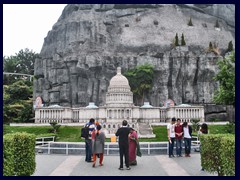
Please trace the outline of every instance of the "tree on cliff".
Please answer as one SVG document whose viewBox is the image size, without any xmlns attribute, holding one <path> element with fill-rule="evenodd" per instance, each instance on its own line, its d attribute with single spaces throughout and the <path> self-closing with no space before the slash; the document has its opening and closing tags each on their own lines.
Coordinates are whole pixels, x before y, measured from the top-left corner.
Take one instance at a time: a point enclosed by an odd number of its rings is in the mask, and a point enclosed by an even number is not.
<svg viewBox="0 0 240 180">
<path fill-rule="evenodd" d="M 185 46 L 186 44 L 183 32 L 181 38 L 181 46 Z"/>
<path fill-rule="evenodd" d="M 137 66 L 136 68 L 128 70 L 128 71 L 123 74 L 128 78 L 130 86 L 133 93 L 137 102 L 138 102 L 139 98 L 142 105 L 143 104 L 144 98 L 147 92 L 152 88 L 153 80 L 154 67 L 152 65 L 148 64 L 143 64 L 145 65 Z M 138 104 L 140 103 L 136 103 Z"/>
<path fill-rule="evenodd" d="M 191 18 L 190 19 L 188 23 L 188 26 L 193 26 L 193 24 Z"/>
<path fill-rule="evenodd" d="M 231 40 L 228 44 L 228 47 L 227 52 L 229 52 L 233 51 L 233 44 Z"/>
<path fill-rule="evenodd" d="M 178 34 L 176 32 L 175 39 L 175 46 L 179 46 Z"/>
<path fill-rule="evenodd" d="M 234 50 L 231 54 L 221 60 L 219 60 L 217 64 L 218 64 L 220 70 L 216 75 L 214 78 L 214 80 L 219 81 L 219 89 L 215 92 L 214 97 L 214 102 L 217 103 L 229 105 L 234 105 L 235 107 L 235 54 Z"/>
</svg>

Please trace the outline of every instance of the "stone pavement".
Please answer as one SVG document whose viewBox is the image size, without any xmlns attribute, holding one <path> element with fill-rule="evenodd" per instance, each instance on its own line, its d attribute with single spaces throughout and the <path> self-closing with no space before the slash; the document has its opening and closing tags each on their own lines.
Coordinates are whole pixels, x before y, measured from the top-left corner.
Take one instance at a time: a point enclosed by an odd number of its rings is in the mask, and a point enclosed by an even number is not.
<svg viewBox="0 0 240 180">
<path fill-rule="evenodd" d="M 98 161 L 95 168 L 92 168 L 92 163 L 85 162 L 85 156 L 59 155 L 48 155 L 40 154 L 36 155 L 36 170 L 33 176 L 215 176 L 218 174 L 211 174 L 201 170 L 200 161 L 200 153 L 196 153 L 192 154 L 190 158 L 182 157 L 168 158 L 168 155 L 160 155 L 150 156 L 146 155 L 141 157 L 137 157 L 138 165 L 136 166 L 131 166 L 131 170 L 126 170 L 126 167 L 123 171 L 118 170 L 119 164 L 119 156 L 104 156 L 103 166 L 98 166 Z"/>
</svg>

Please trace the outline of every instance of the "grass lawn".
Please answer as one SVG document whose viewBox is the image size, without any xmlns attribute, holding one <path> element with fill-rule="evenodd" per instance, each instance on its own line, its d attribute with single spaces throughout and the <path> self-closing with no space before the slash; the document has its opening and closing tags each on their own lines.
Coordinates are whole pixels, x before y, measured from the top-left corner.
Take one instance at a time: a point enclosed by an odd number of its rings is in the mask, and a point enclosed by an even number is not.
<svg viewBox="0 0 240 180">
<path fill-rule="evenodd" d="M 30 127 L 24 126 L 26 127 L 4 125 L 3 129 L 4 134 L 8 133 L 23 132 L 31 133 L 36 135 L 37 137 L 52 136 L 55 134 L 51 133 L 50 132 L 51 126 L 36 126 Z M 80 131 L 82 127 L 80 126 L 61 126 L 57 135 L 56 141 L 61 142 L 83 142 L 84 140 L 80 138 Z M 143 142 L 152 142 L 167 141 L 167 131 L 166 126 L 153 126 L 153 133 L 156 134 L 156 138 L 149 138 L 151 139 L 146 138 L 142 138 L 138 141 Z M 209 125 L 209 133 L 212 134 L 220 134 L 227 133 L 226 126 L 227 125 Z M 110 142 L 110 138 L 105 141 Z M 196 132 L 192 134 L 194 135 L 198 134 Z"/>
</svg>

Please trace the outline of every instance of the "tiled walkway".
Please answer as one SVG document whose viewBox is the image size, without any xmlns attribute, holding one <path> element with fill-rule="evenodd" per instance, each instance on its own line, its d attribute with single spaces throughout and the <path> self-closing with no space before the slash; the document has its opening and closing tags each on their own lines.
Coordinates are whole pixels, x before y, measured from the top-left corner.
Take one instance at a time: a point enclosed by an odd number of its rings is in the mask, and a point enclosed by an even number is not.
<svg viewBox="0 0 240 180">
<path fill-rule="evenodd" d="M 147 156 L 137 157 L 138 165 L 136 166 L 132 166 L 130 170 L 126 170 L 126 167 L 123 171 L 118 170 L 119 164 L 119 156 L 105 156 L 103 161 L 104 165 L 101 167 L 97 165 L 95 168 L 92 168 L 92 163 L 87 163 L 84 156 L 50 155 L 36 155 L 36 170 L 33 176 L 205 176 L 218 175 L 216 174 L 210 174 L 201 170 L 200 161 L 200 157 L 199 153 L 194 153 L 190 158 L 182 157 L 168 158 L 168 155 Z"/>
</svg>

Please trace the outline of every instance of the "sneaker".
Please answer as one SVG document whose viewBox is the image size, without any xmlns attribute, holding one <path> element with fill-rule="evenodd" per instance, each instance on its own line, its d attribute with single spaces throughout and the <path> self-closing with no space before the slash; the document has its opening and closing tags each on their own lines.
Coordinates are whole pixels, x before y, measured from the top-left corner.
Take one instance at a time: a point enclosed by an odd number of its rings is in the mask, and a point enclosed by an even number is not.
<svg viewBox="0 0 240 180">
<path fill-rule="evenodd" d="M 103 166 L 103 164 L 99 164 L 99 166 Z"/>
<path fill-rule="evenodd" d="M 93 164 L 92 166 L 94 169 L 95 165 L 95 164 Z"/>
<path fill-rule="evenodd" d="M 130 170 L 132 168 L 128 167 L 127 166 L 127 170 Z"/>
<path fill-rule="evenodd" d="M 121 167 L 117 168 L 120 170 L 123 170 L 123 168 Z"/>
<path fill-rule="evenodd" d="M 172 157 L 175 157 L 173 154 Z"/>
</svg>

